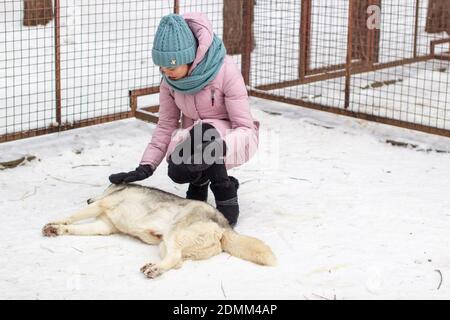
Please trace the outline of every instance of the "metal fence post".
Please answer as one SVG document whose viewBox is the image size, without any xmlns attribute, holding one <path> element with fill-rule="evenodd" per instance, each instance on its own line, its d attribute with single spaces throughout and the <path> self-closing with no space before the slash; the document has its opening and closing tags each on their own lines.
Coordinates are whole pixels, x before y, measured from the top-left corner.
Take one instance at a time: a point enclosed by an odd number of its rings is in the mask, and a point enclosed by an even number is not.
<svg viewBox="0 0 450 320">
<path fill-rule="evenodd" d="M 311 18 L 311 12 L 312 0 L 302 0 L 301 5 L 300 37 L 299 60 L 299 76 L 298 74 L 299 79 L 304 80 L 308 69 L 309 69 L 310 47 Z"/>
<path fill-rule="evenodd" d="M 250 83 L 250 76 L 251 58 L 252 46 L 253 42 L 252 31 L 252 24 L 254 12 L 254 0 L 250 0 L 248 1 L 244 1 L 243 12 L 243 30 L 242 34 L 245 35 L 244 42 L 244 46 L 241 51 L 242 53 L 242 70 L 241 70 L 244 80 L 245 84 L 248 86 Z"/>
<path fill-rule="evenodd" d="M 60 0 L 55 0 L 55 17 L 54 21 L 55 29 L 55 84 L 56 111 L 56 121 L 60 127 L 62 123 L 61 114 L 61 79 L 60 48 Z"/>
<path fill-rule="evenodd" d="M 345 103 L 344 105 L 345 109 L 348 109 L 350 102 L 350 97 L 351 75 L 352 58 L 353 46 L 353 27 L 354 11 L 355 5 L 354 0 L 350 0 L 349 3 L 348 29 L 347 46 L 347 51 L 345 71 Z"/>
</svg>

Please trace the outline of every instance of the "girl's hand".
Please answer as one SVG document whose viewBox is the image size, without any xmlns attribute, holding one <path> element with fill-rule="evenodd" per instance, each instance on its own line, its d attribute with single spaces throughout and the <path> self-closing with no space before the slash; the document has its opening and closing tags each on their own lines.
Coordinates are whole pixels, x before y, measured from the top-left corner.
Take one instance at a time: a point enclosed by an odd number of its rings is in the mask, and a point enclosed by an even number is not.
<svg viewBox="0 0 450 320">
<path fill-rule="evenodd" d="M 123 172 L 115 174 L 110 175 L 109 178 L 110 182 L 114 184 L 129 183 L 137 181 L 143 180 L 149 177 L 153 174 L 153 168 L 149 165 L 140 165 L 133 171 L 127 172 Z"/>
</svg>

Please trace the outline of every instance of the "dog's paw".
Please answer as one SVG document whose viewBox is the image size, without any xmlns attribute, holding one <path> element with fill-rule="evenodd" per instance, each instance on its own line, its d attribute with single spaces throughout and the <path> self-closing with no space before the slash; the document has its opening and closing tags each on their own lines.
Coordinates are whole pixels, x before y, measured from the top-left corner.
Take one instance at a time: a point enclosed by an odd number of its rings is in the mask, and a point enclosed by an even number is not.
<svg viewBox="0 0 450 320">
<path fill-rule="evenodd" d="M 59 235 L 58 228 L 58 226 L 50 223 L 48 224 L 47 224 L 43 227 L 42 232 L 43 236 L 50 237 L 55 237 Z"/>
<path fill-rule="evenodd" d="M 152 279 L 160 275 L 161 273 L 160 269 L 158 268 L 156 264 L 151 263 L 147 263 L 149 264 L 144 265 L 140 270 L 145 276 Z"/>
</svg>

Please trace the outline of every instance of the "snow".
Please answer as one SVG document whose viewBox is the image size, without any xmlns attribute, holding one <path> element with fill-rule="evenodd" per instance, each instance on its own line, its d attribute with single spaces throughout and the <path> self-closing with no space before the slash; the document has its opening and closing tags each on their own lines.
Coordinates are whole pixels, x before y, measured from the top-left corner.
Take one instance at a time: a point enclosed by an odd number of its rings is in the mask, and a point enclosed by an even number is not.
<svg viewBox="0 0 450 320">
<path fill-rule="evenodd" d="M 0 144 L 0 155 L 4 158 L 17 154 L 33 154 L 39 158 L 18 167 L 0 171 L 0 213 L 2 217 L 0 240 L 0 299 L 258 299 L 395 299 L 450 299 L 450 255 L 449 246 L 450 198 L 448 194 L 450 153 L 425 150 L 450 151 L 450 139 L 254 98 L 251 99 L 253 117 L 261 121 L 261 142 L 258 154 L 248 163 L 231 171 L 241 182 L 239 193 L 241 216 L 236 229 L 240 233 L 258 237 L 271 246 L 280 261 L 277 267 L 261 267 L 223 253 L 206 261 L 188 262 L 179 270 L 172 270 L 154 280 L 146 279 L 138 269 L 147 262 L 159 260 L 158 249 L 124 235 L 101 237 L 65 236 L 47 239 L 41 235 L 41 227 L 48 222 L 68 215 L 84 206 L 86 199 L 101 192 L 108 184 L 108 174 L 135 168 L 156 125 L 130 119 L 23 140 Z M 142 183 L 184 196 L 187 186 L 174 184 L 166 175 L 167 164 L 163 162 L 154 175 Z M 386 143 L 387 139 L 415 144 L 416 148 L 396 147 Z M 211 192 L 209 202 L 215 203 Z"/>
<path fill-rule="evenodd" d="M 206 261 L 186 262 L 182 269 L 171 271 L 154 280 L 148 280 L 138 270 L 143 264 L 159 260 L 158 249 L 126 236 L 43 238 L 40 230 L 45 223 L 67 216 L 84 206 L 86 200 L 106 188 L 110 173 L 134 169 L 156 126 L 133 119 L 0 144 L 0 161 L 30 154 L 39 158 L 14 169 L 0 170 L 0 212 L 2 219 L 0 238 L 0 298 L 7 299 L 132 299 L 350 299 L 355 298 L 378 299 L 450 299 L 449 218 L 450 139 L 252 98 L 253 115 L 261 122 L 259 153 L 248 163 L 231 171 L 241 182 L 239 193 L 241 215 L 236 231 L 261 238 L 272 247 L 279 260 L 276 268 L 261 267 L 223 254 Z M 159 72 L 151 63 L 149 53 L 158 19 L 169 11 L 171 2 L 133 1 L 133 9 L 125 10 L 121 3 L 76 0 L 61 2 L 62 121 L 72 121 L 129 110 L 128 90 L 159 84 Z M 4 2 L 0 18 L 0 134 L 45 127 L 55 122 L 53 25 L 26 28 L 21 25 L 23 1 Z M 450 114 L 448 110 L 450 63 L 432 60 L 415 64 L 352 76 L 350 110 L 442 128 L 450 129 Z M 255 8 L 255 37 L 257 45 L 252 54 L 251 87 L 297 78 L 298 64 L 300 2 L 259 0 Z M 315 68 L 345 61 L 347 3 L 340 0 L 317 0 L 313 8 L 311 65 Z M 412 55 L 414 7 L 409 0 L 387 0 L 383 5 L 380 51 L 380 63 L 408 57 Z M 321 82 L 275 90 L 270 93 L 343 108 L 344 77 Z M 167 167 L 164 161 L 154 175 L 142 183 L 184 196 L 187 186 L 174 184 L 166 175 Z M 424 33 L 427 1 L 422 1 L 419 17 L 418 55 L 428 54 L 430 40 L 444 38 L 443 34 L 431 35 Z M 218 35 L 222 34 L 222 0 L 202 5 L 201 10 L 209 16 Z M 156 94 L 138 98 L 139 107 L 158 104 Z M 185 1 L 179 9 L 183 12 L 200 10 L 194 1 Z M 386 139 L 410 144 L 408 148 L 392 146 Z M 445 50 L 447 46 L 438 46 L 437 53 Z M 371 87 L 385 81 L 390 85 Z"/>
</svg>

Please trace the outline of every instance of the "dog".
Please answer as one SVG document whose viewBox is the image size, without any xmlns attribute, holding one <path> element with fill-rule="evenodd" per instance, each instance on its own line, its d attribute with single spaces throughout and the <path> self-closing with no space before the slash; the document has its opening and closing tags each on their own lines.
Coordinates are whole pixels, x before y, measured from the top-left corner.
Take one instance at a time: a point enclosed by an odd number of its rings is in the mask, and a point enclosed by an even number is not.
<svg viewBox="0 0 450 320">
<path fill-rule="evenodd" d="M 127 234 L 137 238 L 148 244 L 159 245 L 162 260 L 157 263 L 148 263 L 141 268 L 141 272 L 148 278 L 154 278 L 173 268 L 180 268 L 186 259 L 196 260 L 207 259 L 224 251 L 236 257 L 261 265 L 272 266 L 276 265 L 276 258 L 271 249 L 263 242 L 255 238 L 239 234 L 230 227 L 225 217 L 216 209 L 205 202 L 185 199 L 173 194 L 151 187 L 134 184 L 122 184 L 120 185 L 110 185 L 99 197 L 88 199 L 88 206 L 62 221 L 46 224 L 42 230 L 44 236 L 51 237 L 61 235 L 109 235 L 118 233 Z M 79 224 L 73 223 L 90 218 L 95 218 L 94 222 Z"/>
</svg>

